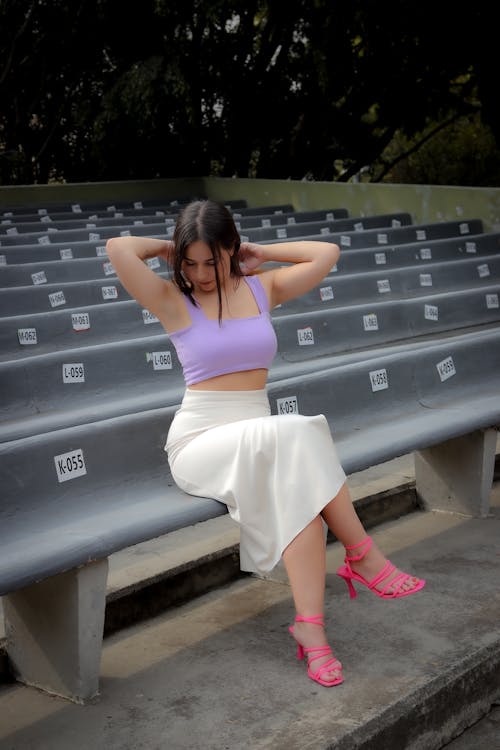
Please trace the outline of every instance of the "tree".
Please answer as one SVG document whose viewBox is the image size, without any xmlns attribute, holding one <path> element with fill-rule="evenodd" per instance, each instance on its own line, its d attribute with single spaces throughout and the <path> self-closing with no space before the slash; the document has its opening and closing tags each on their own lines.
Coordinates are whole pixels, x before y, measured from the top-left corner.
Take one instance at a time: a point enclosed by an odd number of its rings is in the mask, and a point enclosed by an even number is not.
<svg viewBox="0 0 500 750">
<path fill-rule="evenodd" d="M 74 6 L 55 0 L 34 0 L 23 8 L 13 0 L 0 1 L 0 95 L 8 104 L 0 114 L 0 178 L 2 183 L 122 179 L 211 174 L 329 180 L 352 180 L 364 169 L 369 179 L 390 179 L 405 150 L 411 149 L 415 162 L 419 141 L 427 143 L 449 123 L 475 122 L 488 129 L 490 149 L 497 153 L 500 134 L 499 106 L 493 84 L 495 76 L 494 11 L 482 0 L 462 14 L 450 3 L 359 0 L 289 0 L 286 7 L 268 0 L 189 0 L 184 3 L 150 0 L 128 6 L 113 0 L 82 0 Z M 476 168 L 474 180 L 485 179 Z"/>
</svg>

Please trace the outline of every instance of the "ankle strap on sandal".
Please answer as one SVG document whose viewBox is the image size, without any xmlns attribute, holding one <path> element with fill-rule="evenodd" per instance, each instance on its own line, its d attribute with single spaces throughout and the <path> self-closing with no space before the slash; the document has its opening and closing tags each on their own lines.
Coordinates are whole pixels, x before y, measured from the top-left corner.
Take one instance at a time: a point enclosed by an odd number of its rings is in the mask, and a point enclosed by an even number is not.
<svg viewBox="0 0 500 750">
<path fill-rule="evenodd" d="M 346 555 L 346 561 L 353 562 L 361 560 L 368 553 L 372 546 L 373 542 L 372 538 L 367 535 L 360 543 L 353 545 L 345 545 Z M 349 552 L 354 550 L 360 550 L 358 554 L 350 555 Z"/>
<path fill-rule="evenodd" d="M 296 615 L 295 622 L 305 622 L 315 624 L 324 627 L 324 615 L 315 615 L 317 616 L 305 617 L 300 615 Z"/>
</svg>

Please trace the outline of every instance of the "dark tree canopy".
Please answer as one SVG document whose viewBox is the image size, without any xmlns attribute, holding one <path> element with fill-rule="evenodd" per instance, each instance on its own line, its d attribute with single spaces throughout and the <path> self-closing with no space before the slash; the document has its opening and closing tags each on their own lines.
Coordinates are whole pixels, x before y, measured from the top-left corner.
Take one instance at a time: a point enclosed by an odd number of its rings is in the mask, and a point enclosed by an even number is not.
<svg viewBox="0 0 500 750">
<path fill-rule="evenodd" d="M 155 0 L 125 5 L 115 0 L 80 0 L 70 4 L 57 0 L 0 0 L 0 179 L 3 184 L 44 183 L 50 180 L 89 181 L 217 174 L 227 176 L 333 180 L 363 179 L 481 184 L 497 184 L 500 177 L 500 113 L 496 86 L 497 70 L 494 7 L 479 0 L 462 12 L 452 3 L 358 0 L 288 0 L 286 5 L 258 0 L 190 0 L 183 3 Z M 440 171 L 429 169 L 437 161 L 431 150 L 442 155 Z"/>
</svg>

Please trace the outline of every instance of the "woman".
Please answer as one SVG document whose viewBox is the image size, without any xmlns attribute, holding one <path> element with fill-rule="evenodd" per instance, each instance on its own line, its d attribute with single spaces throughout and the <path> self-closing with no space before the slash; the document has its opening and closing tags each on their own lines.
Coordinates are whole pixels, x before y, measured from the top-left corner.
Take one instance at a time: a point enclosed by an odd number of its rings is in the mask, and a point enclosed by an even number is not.
<svg viewBox="0 0 500 750">
<path fill-rule="evenodd" d="M 297 658 L 307 657 L 309 678 L 327 687 L 343 682 L 341 663 L 332 654 L 324 630 L 323 613 L 326 566 L 322 518 L 346 550 L 345 562 L 337 572 L 346 581 L 351 597 L 356 595 L 352 581 L 368 586 L 378 597 L 395 598 L 418 592 L 426 583 L 396 569 L 380 552 L 365 531 L 353 507 L 342 468 L 324 416 L 271 415 L 266 389 L 267 373 L 278 346 L 268 310 L 312 289 L 326 276 L 339 259 L 339 246 L 321 241 L 295 241 L 262 246 L 241 242 L 231 214 L 223 205 L 210 201 L 194 201 L 185 207 L 178 219 L 172 241 L 130 236 L 108 240 L 107 253 L 121 282 L 138 303 L 157 316 L 172 340 L 183 368 L 186 389 L 182 404 L 171 423 L 165 447 L 174 480 L 185 492 L 224 501 L 232 517 L 241 525 L 240 556 L 243 571 L 270 571 L 282 557 L 288 575 L 296 610 L 295 623 L 289 629 L 297 644 Z M 143 261 L 162 256 L 173 269 L 173 278 L 165 281 Z M 264 271 L 259 267 L 270 260 L 275 264 Z"/>
</svg>

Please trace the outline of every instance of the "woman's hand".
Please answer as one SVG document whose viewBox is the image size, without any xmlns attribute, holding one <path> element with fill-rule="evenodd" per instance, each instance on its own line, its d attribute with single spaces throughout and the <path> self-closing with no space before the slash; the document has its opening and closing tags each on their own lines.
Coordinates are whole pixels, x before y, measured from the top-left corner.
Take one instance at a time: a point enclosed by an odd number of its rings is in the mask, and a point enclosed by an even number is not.
<svg viewBox="0 0 500 750">
<path fill-rule="evenodd" d="M 254 272 L 265 260 L 262 246 L 255 243 L 247 242 L 243 242 L 240 246 L 238 253 L 240 267 L 244 275 L 248 275 Z"/>
</svg>

